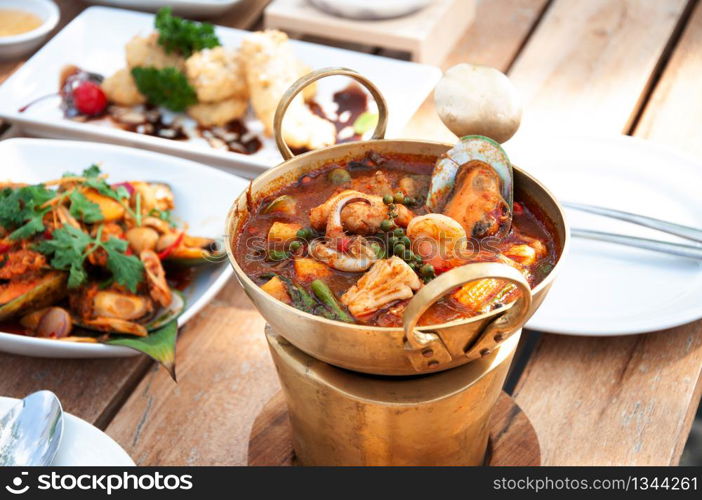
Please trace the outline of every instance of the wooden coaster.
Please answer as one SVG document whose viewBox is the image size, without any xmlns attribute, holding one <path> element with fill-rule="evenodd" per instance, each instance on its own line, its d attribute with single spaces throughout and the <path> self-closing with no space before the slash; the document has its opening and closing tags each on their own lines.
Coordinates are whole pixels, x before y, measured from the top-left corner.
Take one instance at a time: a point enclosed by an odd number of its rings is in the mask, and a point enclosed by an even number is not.
<svg viewBox="0 0 702 500">
<path fill-rule="evenodd" d="M 498 400 L 490 422 L 490 435 L 486 460 L 488 466 L 538 466 L 541 462 L 538 438 L 532 424 L 513 399 L 503 391 Z M 249 440 L 248 462 L 249 466 L 294 466 L 294 454 L 287 407 L 282 391 L 278 391 L 266 404 L 254 422 Z"/>
</svg>

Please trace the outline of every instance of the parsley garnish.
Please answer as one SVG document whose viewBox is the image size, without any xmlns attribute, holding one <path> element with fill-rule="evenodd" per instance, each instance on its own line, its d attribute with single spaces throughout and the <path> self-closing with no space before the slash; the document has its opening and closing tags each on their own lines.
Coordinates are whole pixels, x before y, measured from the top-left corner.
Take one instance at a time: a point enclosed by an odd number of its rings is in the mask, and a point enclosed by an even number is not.
<svg viewBox="0 0 702 500">
<path fill-rule="evenodd" d="M 154 25 L 159 32 L 159 36 L 158 43 L 164 48 L 167 53 L 176 52 L 187 58 L 193 53 L 203 49 L 216 47 L 221 45 L 212 25 L 208 23 L 200 23 L 187 20 L 172 15 L 172 9 L 169 7 L 164 7 L 159 10 L 156 16 Z"/>
<path fill-rule="evenodd" d="M 164 107 L 173 111 L 179 112 L 183 111 L 188 107 L 197 103 L 196 93 L 187 80 L 184 74 L 172 67 L 162 69 L 135 67 L 131 71 L 139 91 L 144 95 L 151 104 Z"/>
<path fill-rule="evenodd" d="M 134 256 L 129 256 L 124 253 L 129 245 L 126 241 L 111 237 L 106 241 L 101 241 L 102 225 L 98 230 L 95 238 L 76 228 L 67 225 L 54 231 L 50 240 L 44 240 L 35 245 L 36 250 L 52 258 L 50 263 L 52 267 L 69 272 L 68 287 L 75 288 L 85 283 L 87 279 L 87 273 L 84 267 L 85 259 L 93 252 L 100 248 L 104 249 L 107 254 L 107 268 L 111 273 L 115 282 L 125 287 L 134 293 L 139 283 L 143 280 L 144 270 L 143 265 L 139 259 Z"/>
</svg>

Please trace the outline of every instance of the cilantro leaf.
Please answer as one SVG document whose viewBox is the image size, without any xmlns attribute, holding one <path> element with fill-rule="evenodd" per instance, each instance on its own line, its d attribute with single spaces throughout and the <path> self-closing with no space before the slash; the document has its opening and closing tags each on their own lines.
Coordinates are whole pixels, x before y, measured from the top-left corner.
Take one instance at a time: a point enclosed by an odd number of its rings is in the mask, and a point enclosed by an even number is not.
<svg viewBox="0 0 702 500">
<path fill-rule="evenodd" d="M 12 240 L 18 240 L 27 239 L 37 233 L 44 231 L 45 227 L 42 220 L 43 216 L 49 210 L 48 208 L 41 212 L 37 212 L 24 224 L 10 234 L 9 237 Z"/>
<path fill-rule="evenodd" d="M 184 74 L 175 68 L 171 67 L 160 69 L 149 67 L 135 67 L 131 71 L 139 91 L 144 95 L 151 104 L 164 107 L 173 111 L 179 112 L 183 111 L 188 107 L 197 103 L 196 93 L 187 80 Z"/>
<path fill-rule="evenodd" d="M 93 240 L 90 236 L 79 229 L 67 225 L 63 227 L 55 230 L 52 234 L 52 239 L 43 240 L 36 244 L 34 248 L 38 251 L 46 255 L 54 255 L 50 263 L 53 268 L 60 270 L 69 271 L 68 288 L 75 288 L 83 284 L 87 279 L 87 274 L 83 266 L 86 249 Z"/>
<path fill-rule="evenodd" d="M 164 48 L 167 53 L 176 52 L 187 58 L 193 53 L 203 49 L 216 47 L 222 44 L 216 35 L 213 26 L 208 23 L 200 23 L 191 21 L 178 17 L 172 15 L 172 9 L 169 7 L 164 7 L 159 10 L 155 18 L 155 27 L 159 32 L 159 36 L 158 43 Z"/>
<path fill-rule="evenodd" d="M 127 241 L 111 238 L 106 242 L 104 242 L 103 247 L 106 251 L 108 256 L 107 263 L 107 267 L 111 272 L 115 281 L 129 289 L 132 293 L 136 292 L 137 285 L 143 280 L 144 274 L 144 268 L 142 262 L 135 255 L 125 255 L 123 252 L 127 249 Z"/>
<path fill-rule="evenodd" d="M 85 195 L 78 191 L 73 191 L 69 197 L 71 203 L 69 213 L 74 217 L 78 218 L 87 223 L 94 223 L 103 220 L 104 218 L 99 205 L 89 200 Z"/>
<path fill-rule="evenodd" d="M 94 164 L 89 167 L 83 170 L 82 175 L 82 176 L 87 178 L 98 177 L 101 173 L 101 171 L 98 165 Z"/>
<path fill-rule="evenodd" d="M 40 184 L 39 185 L 25 186 L 16 189 L 6 188 L 0 192 L 0 226 L 8 230 L 14 229 L 9 236 L 12 240 L 26 239 L 45 229 L 42 219 L 50 208 L 39 208 L 45 203 L 53 198 L 57 194 Z"/>
<path fill-rule="evenodd" d="M 19 190 L 10 188 L 7 188 L 0 191 L 0 226 L 6 229 L 15 227 L 23 222 L 21 216 L 21 208 Z"/>
<path fill-rule="evenodd" d="M 128 256 L 124 254 L 128 246 L 128 242 L 112 237 L 104 242 L 99 240 L 99 236 L 94 238 L 79 229 L 67 225 L 54 231 L 52 239 L 40 241 L 33 247 L 38 251 L 49 256 L 53 256 L 50 263 L 53 268 L 69 272 L 68 287 L 73 288 L 83 285 L 87 280 L 87 273 L 84 267 L 84 262 L 89 253 L 103 247 L 107 254 L 107 268 L 111 272 L 115 282 L 126 287 L 132 292 L 136 292 L 137 285 L 143 280 L 144 271 L 142 262 L 134 256 Z"/>
</svg>

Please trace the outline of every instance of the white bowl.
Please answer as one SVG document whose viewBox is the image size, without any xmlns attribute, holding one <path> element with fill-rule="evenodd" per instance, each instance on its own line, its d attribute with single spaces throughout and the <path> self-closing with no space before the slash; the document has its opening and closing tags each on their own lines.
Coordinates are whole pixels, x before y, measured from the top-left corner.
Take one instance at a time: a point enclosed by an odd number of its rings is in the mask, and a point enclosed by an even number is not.
<svg viewBox="0 0 702 500">
<path fill-rule="evenodd" d="M 427 6 L 432 0 L 385 0 L 381 1 L 375 0 L 307 0 L 313 5 L 329 14 L 339 17 L 343 17 L 360 20 L 377 20 L 401 17 L 417 11 Z"/>
<path fill-rule="evenodd" d="M 12 36 L 0 36 L 0 60 L 16 59 L 35 50 L 43 42 L 51 31 L 58 23 L 60 16 L 60 11 L 54 2 L 50 0 L 0 0 L 0 9 L 7 9 L 20 10 L 31 13 L 37 16 L 42 20 L 42 24 L 38 27 L 30 31 Z"/>
</svg>

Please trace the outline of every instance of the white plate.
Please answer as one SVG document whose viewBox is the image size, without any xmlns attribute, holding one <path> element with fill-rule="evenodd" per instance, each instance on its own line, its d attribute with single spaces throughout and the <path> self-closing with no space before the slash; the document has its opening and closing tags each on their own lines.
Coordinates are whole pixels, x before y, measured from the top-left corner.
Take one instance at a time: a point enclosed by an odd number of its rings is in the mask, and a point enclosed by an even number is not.
<svg viewBox="0 0 702 500">
<path fill-rule="evenodd" d="M 60 447 L 51 466 L 113 466 L 118 467 L 135 466 L 134 462 L 124 450 L 109 436 L 84 420 L 64 412 L 64 427 Z M 0 416 L 8 410 L 20 401 L 14 398 L 0 397 Z"/>
<path fill-rule="evenodd" d="M 51 40 L 0 87 L 0 117 L 22 124 L 25 131 L 44 137 L 69 138 L 116 143 L 173 154 L 216 166 L 230 168 L 239 173 L 253 176 L 280 162 L 281 158 L 272 139 L 265 139 L 263 149 L 251 156 L 215 150 L 202 139 L 178 141 L 146 136 L 95 123 L 80 123 L 63 118 L 58 97 L 44 100 L 32 106 L 23 114 L 17 110 L 37 97 L 57 92 L 57 82 L 61 68 L 69 64 L 75 64 L 87 70 L 109 75 L 124 65 L 124 45 L 135 35 L 149 33 L 153 28 L 153 15 L 103 7 L 91 7 L 82 13 Z M 358 71 L 373 81 L 384 95 L 388 103 L 389 115 L 388 136 L 399 132 L 419 107 L 440 77 L 441 72 L 435 67 L 410 63 L 292 40 L 295 54 L 311 67 L 345 66 Z M 319 81 L 318 100 L 323 104 L 330 101 L 333 93 L 347 86 L 347 79 L 336 77 Z M 247 32 L 218 26 L 217 33 L 225 46 L 238 46 Z M 260 131 L 260 123 L 250 117 L 246 122 L 253 131 Z"/>
<path fill-rule="evenodd" d="M 226 215 L 232 202 L 248 184 L 243 179 L 206 166 L 164 155 L 111 145 L 38 139 L 15 138 L 0 142 L 0 156 L 2 160 L 0 179 L 36 183 L 59 177 L 66 171 L 78 172 L 94 163 L 99 163 L 111 182 L 134 180 L 164 181 L 173 188 L 176 207 L 173 213 L 177 220 L 188 223 L 191 234 L 219 239 L 223 234 Z M 65 342 L 0 332 L 0 351 L 30 356 L 60 358 L 87 358 L 131 356 L 139 353 L 126 347 L 95 344 Z M 185 289 L 186 308 L 178 321 L 179 326 L 184 325 L 222 288 L 232 274 L 230 266 L 224 262 L 220 264 L 198 269 L 192 284 Z"/>
<path fill-rule="evenodd" d="M 548 297 L 527 326 L 540 331 L 578 335 L 609 336 L 657 331 L 702 318 L 702 262 L 613 244 L 574 238 L 568 255 Z M 702 164 L 648 141 L 623 136 L 608 138 L 554 138 L 545 143 L 510 142 L 506 147 L 512 161 L 537 176 L 559 199 L 621 209 L 691 226 L 702 228 Z M 567 215 L 570 226 L 665 240 L 692 243 L 663 233 L 612 219 L 568 210 Z"/>
<path fill-rule="evenodd" d="M 175 14 L 188 17 L 195 19 L 206 18 L 221 14 L 230 9 L 243 0 L 83 0 L 88 3 L 99 4 L 122 8 L 135 9 L 154 12 L 165 6 L 170 6 Z"/>
</svg>

